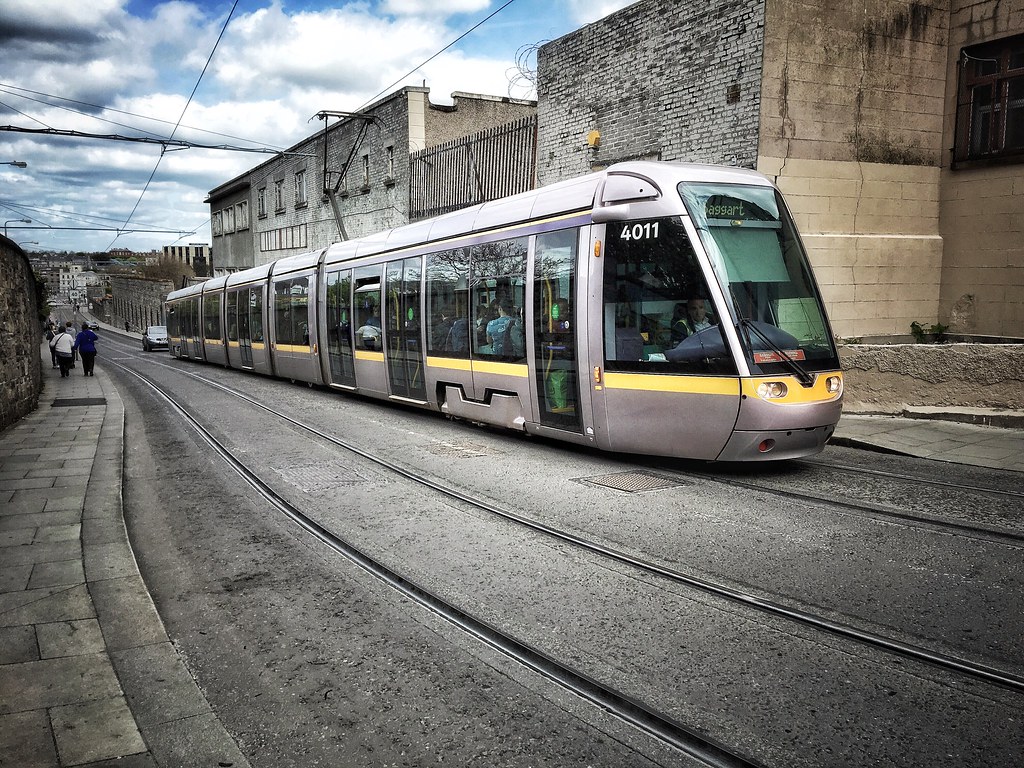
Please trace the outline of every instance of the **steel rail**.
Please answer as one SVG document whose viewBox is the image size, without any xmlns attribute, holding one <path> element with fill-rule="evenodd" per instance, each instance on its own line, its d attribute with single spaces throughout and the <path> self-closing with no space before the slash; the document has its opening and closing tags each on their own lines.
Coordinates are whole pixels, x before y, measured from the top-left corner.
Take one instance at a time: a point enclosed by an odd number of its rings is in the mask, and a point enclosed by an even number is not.
<svg viewBox="0 0 1024 768">
<path fill-rule="evenodd" d="M 516 523 L 560 541 L 566 542 L 653 575 L 741 604 L 772 616 L 780 617 L 905 658 L 964 675 L 1019 692 L 1024 692 L 1024 677 L 981 663 L 907 643 L 804 611 L 755 595 L 646 561 L 627 553 L 517 514 L 425 477 L 280 412 L 238 391 L 194 373 L 174 368 L 178 372 L 218 389 L 367 460 L 385 468 L 409 480 L 484 511 Z"/>
<path fill-rule="evenodd" d="M 254 490 L 272 506 L 309 534 L 355 565 L 438 617 L 457 627 L 479 641 L 663 743 L 713 768 L 760 768 L 760 764 L 736 754 L 708 737 L 633 698 L 565 665 L 536 648 L 465 612 L 361 551 L 309 517 L 279 494 L 241 461 L 190 413 L 147 376 L 118 363 L 112 364 L 141 380 L 173 408 L 212 450 Z M 323 437 L 322 433 L 276 412 L 278 417 Z M 197 377 L 231 394 L 246 398 L 214 382 Z M 270 408 L 251 400 L 254 405 L 274 413 Z M 413 479 L 410 473 L 396 469 L 405 477 Z M 355 450 L 361 455 L 374 460 L 363 452 Z"/>
</svg>

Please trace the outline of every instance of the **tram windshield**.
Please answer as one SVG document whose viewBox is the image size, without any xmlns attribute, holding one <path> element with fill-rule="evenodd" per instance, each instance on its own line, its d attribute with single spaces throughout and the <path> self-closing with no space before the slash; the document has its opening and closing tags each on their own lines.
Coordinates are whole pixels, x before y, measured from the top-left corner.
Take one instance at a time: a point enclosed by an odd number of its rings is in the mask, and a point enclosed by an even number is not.
<svg viewBox="0 0 1024 768">
<path fill-rule="evenodd" d="M 681 183 L 678 189 L 726 295 L 731 303 L 729 309 L 744 345 L 752 372 L 769 374 L 820 370 L 838 367 L 838 357 L 806 256 L 779 193 L 771 187 L 718 184 Z"/>
</svg>

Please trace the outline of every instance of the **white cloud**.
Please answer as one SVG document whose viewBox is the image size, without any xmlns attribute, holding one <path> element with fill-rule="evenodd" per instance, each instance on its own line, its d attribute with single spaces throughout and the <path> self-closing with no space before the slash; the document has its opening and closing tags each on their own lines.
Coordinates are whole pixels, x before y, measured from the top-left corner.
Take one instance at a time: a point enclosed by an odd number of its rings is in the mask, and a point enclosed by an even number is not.
<svg viewBox="0 0 1024 768">
<path fill-rule="evenodd" d="M 538 6 L 534 0 L 518 0 L 464 42 L 477 48 L 452 49 L 419 66 L 468 28 L 467 20 L 481 19 L 505 0 L 389 0 L 340 3 L 325 0 L 323 11 L 310 10 L 317 0 L 306 0 L 303 11 L 291 12 L 282 0 L 250 0 L 237 10 L 174 137 L 206 144 L 246 145 L 246 140 L 277 148 L 286 148 L 323 127 L 311 117 L 320 110 L 354 110 L 401 84 L 427 82 L 434 103 L 449 102 L 452 91 L 533 97 L 522 88 L 510 93 L 508 86 L 515 48 L 564 32 L 566 3 L 593 17 L 593 6 L 564 0 Z M 179 0 L 154 4 L 144 17 L 129 14 L 127 0 L 0 0 L 0 83 L 93 104 L 99 108 L 63 103 L 82 114 L 28 100 L 26 91 L 0 92 L 0 124 L 125 135 L 134 127 L 167 137 L 179 117 L 223 26 L 230 4 Z M 7 133 L 3 135 L 5 159 L 28 161 L 30 168 L 3 174 L 0 209 L 8 219 L 31 207 L 31 217 L 57 225 L 85 225 L 72 215 L 103 217 L 114 224 L 122 222 L 135 205 L 159 158 L 159 168 L 132 221 L 169 229 L 202 230 L 187 241 L 209 240 L 206 192 L 267 159 L 260 154 L 192 149 L 161 152 L 161 146 Z M 50 248 L 104 250 L 114 238 L 110 233 L 53 232 L 29 234 Z M 174 241 L 174 236 L 136 234 L 118 237 L 116 245 L 144 251 Z M 597 1 L 602 12 L 629 4 Z M 458 29 L 445 21 L 461 13 Z M 87 112 L 122 125 L 98 121 Z"/>
<path fill-rule="evenodd" d="M 605 17 L 623 8 L 638 2 L 638 0 L 567 0 L 573 21 L 581 25 L 590 23 Z"/>
<path fill-rule="evenodd" d="M 486 10 L 490 4 L 490 0 L 385 0 L 380 5 L 380 12 L 391 15 L 429 17 L 441 15 L 446 17 L 452 15 L 464 13 L 473 13 Z"/>
</svg>

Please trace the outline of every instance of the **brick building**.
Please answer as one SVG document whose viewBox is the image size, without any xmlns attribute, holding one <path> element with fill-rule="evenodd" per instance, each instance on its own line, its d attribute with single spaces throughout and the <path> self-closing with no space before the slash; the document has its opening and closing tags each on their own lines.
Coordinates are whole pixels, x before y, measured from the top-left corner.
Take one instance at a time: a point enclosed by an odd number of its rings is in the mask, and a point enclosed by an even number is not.
<svg viewBox="0 0 1024 768">
<path fill-rule="evenodd" d="M 358 115 L 324 114 L 336 122 L 264 163 L 212 190 L 207 199 L 211 209 L 212 246 L 215 274 L 221 275 L 407 223 L 420 205 L 429 205 L 420 189 L 412 189 L 411 158 L 415 153 L 491 128 L 535 116 L 535 102 L 455 92 L 452 106 L 430 104 L 428 88 L 405 87 L 377 101 Z M 498 197 L 533 188 L 533 123 L 530 124 L 529 154 L 517 158 L 530 169 L 525 186 L 506 185 L 494 194 Z M 434 188 L 421 171 L 415 178 L 428 189 Z"/>
<path fill-rule="evenodd" d="M 888 337 L 908 334 L 910 322 L 949 324 L 954 331 L 975 336 L 1024 338 L 1024 103 L 1024 0 L 872 0 L 850 4 L 789 0 L 644 0 L 540 48 L 538 56 L 538 179 L 542 185 L 634 157 L 751 166 L 775 179 L 787 196 L 802 231 L 837 334 L 848 337 Z"/>
</svg>

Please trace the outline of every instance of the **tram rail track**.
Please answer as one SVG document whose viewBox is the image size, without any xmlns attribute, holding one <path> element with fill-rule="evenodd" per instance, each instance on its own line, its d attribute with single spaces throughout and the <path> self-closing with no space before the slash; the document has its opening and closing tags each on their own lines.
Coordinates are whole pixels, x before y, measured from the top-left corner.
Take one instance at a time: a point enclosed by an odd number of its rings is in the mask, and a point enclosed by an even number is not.
<svg viewBox="0 0 1024 768">
<path fill-rule="evenodd" d="M 888 653 L 1018 692 L 1024 692 L 1024 677 L 991 665 L 906 642 L 790 606 L 764 596 L 742 591 L 726 585 L 669 568 L 570 532 L 560 530 L 439 482 L 282 413 L 245 394 L 203 376 L 175 368 L 178 372 L 237 398 L 319 438 L 386 469 L 408 480 L 482 511 L 652 576 L 704 592 L 743 606 Z M 173 399 L 143 375 L 125 368 L 161 393 L 162 397 L 173 403 Z M 1008 542 L 995 537 L 998 543 L 1019 546 L 1021 537 L 1010 537 Z M 820 503 L 837 504 L 834 500 L 814 499 Z M 772 490 L 751 485 L 756 491 Z M 187 413 L 181 406 L 174 403 L 175 409 Z M 922 522 L 918 517 L 909 517 L 915 522 Z"/>
<path fill-rule="evenodd" d="M 965 491 L 1000 497 L 1016 498 L 1024 500 L 1024 492 L 1010 489 L 996 488 L 956 483 L 913 475 L 845 464 L 805 459 L 792 460 L 795 465 L 838 470 L 845 473 L 870 475 L 887 479 L 898 480 L 961 491 Z"/>
<path fill-rule="evenodd" d="M 357 548 L 308 516 L 263 480 L 192 414 L 149 377 L 114 361 L 114 366 L 137 378 L 157 393 L 240 478 L 272 506 L 307 533 L 361 569 L 436 616 L 450 623 L 481 642 L 661 742 L 713 768 L 758 768 L 761 764 L 735 752 L 680 722 L 601 682 L 560 662 L 541 650 L 471 615 Z M 408 479 L 426 484 L 413 473 L 316 430 L 228 388 L 200 377 L 196 377 L 224 391 L 239 397 L 289 422 L 391 470 Z M 468 496 L 432 483 L 434 489 L 470 503 L 476 503 Z"/>
<path fill-rule="evenodd" d="M 976 523 L 965 523 L 942 519 L 924 512 L 901 509 L 880 504 L 840 499 L 807 492 L 775 487 L 757 482 L 728 477 L 718 474 L 696 470 L 680 471 L 664 465 L 662 471 L 670 476 L 691 478 L 695 477 L 731 487 L 755 491 L 797 501 L 828 505 L 832 509 L 923 526 L 936 530 L 943 530 L 959 536 L 1011 546 L 1024 547 L 1024 533 L 1000 527 Z M 951 489 L 963 490 L 962 487 L 951 484 L 942 484 Z M 986 489 L 977 489 L 983 493 Z M 1006 493 L 1013 496 L 1018 494 Z"/>
</svg>

